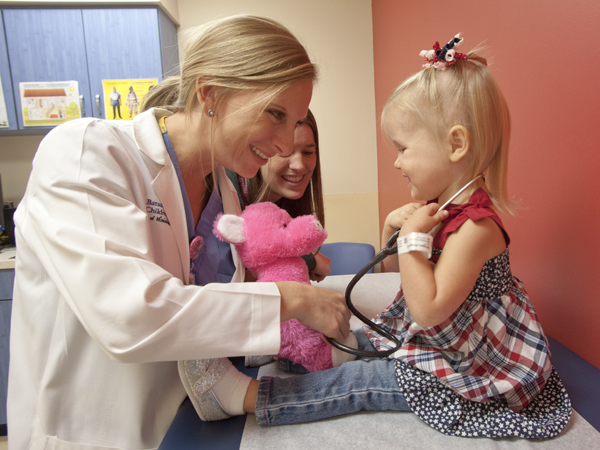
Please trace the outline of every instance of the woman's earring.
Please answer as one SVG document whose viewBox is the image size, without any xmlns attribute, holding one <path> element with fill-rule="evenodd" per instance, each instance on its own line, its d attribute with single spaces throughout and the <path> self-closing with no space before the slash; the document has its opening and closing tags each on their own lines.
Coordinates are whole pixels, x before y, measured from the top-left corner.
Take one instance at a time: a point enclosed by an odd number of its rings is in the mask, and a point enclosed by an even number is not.
<svg viewBox="0 0 600 450">
<path fill-rule="evenodd" d="M 214 113 L 215 112 L 211 109 L 208 109 L 207 114 L 209 117 L 213 117 Z"/>
</svg>

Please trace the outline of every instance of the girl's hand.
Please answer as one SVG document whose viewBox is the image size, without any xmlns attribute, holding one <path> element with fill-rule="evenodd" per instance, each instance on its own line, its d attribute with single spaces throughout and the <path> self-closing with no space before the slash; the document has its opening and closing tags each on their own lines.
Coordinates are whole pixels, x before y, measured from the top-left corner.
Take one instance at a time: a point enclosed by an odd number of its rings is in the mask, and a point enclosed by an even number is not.
<svg viewBox="0 0 600 450">
<path fill-rule="evenodd" d="M 409 203 L 389 213 L 385 220 L 382 235 L 382 239 L 381 248 L 384 248 L 388 241 L 394 233 L 403 227 L 406 222 L 416 211 L 424 206 L 422 203 Z M 399 272 L 397 257 L 391 255 L 382 261 L 382 264 L 385 269 L 390 272 Z"/>
<path fill-rule="evenodd" d="M 390 238 L 393 233 L 402 228 L 405 223 L 416 211 L 424 206 L 423 204 L 419 203 L 409 203 L 389 213 L 385 221 L 384 225 L 384 229 L 388 228 L 390 232 Z"/>
<path fill-rule="evenodd" d="M 315 269 L 313 271 L 309 272 L 310 280 L 318 282 L 322 281 L 322 280 L 332 272 L 330 266 L 331 262 L 330 258 L 319 252 L 314 255 L 316 263 Z"/>
<path fill-rule="evenodd" d="M 404 236 L 409 233 L 413 232 L 424 233 L 428 233 L 448 216 L 448 211 L 444 210 L 437 212 L 440 206 L 436 203 L 431 203 L 420 208 L 411 215 L 406 221 L 399 236 Z"/>
</svg>

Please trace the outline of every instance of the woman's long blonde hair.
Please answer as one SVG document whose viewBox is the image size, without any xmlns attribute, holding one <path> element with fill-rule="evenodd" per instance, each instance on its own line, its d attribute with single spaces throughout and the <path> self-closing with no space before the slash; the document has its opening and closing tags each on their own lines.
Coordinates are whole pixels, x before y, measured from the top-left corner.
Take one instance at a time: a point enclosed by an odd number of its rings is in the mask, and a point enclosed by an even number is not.
<svg viewBox="0 0 600 450">
<path fill-rule="evenodd" d="M 183 60 L 180 70 L 182 75 L 167 78 L 148 92 L 143 99 L 142 107 L 144 111 L 153 107 L 162 107 L 176 113 L 184 113 L 191 125 L 192 114 L 198 104 L 197 93 L 205 87 L 219 88 L 219 93 L 213 110 L 215 114 L 223 101 L 235 94 L 245 91 L 255 91 L 255 98 L 232 114 L 236 114 L 259 107 L 259 111 L 264 110 L 275 97 L 288 88 L 300 82 L 307 81 L 316 82 L 317 68 L 311 61 L 305 49 L 293 34 L 281 24 L 271 19 L 248 15 L 237 15 L 213 21 L 182 33 Z M 212 189 L 210 176 L 206 173 L 200 173 L 208 188 L 207 193 Z M 214 151 L 212 144 L 217 123 L 212 129 L 210 149 L 214 168 Z M 182 171 L 194 170 L 190 164 L 180 161 Z M 199 120 L 206 120 L 203 114 Z"/>
<path fill-rule="evenodd" d="M 484 173 L 486 187 L 494 204 L 498 211 L 514 214 L 514 206 L 507 193 L 507 175 L 510 132 L 510 115 L 504 96 L 487 66 L 487 61 L 474 50 L 467 54 L 467 60 L 459 60 L 444 69 L 426 68 L 405 80 L 393 93 L 384 108 L 382 116 L 382 125 L 387 111 L 398 108 L 409 113 L 419 126 L 426 127 L 441 144 L 446 139 L 451 128 L 456 125 L 462 125 L 468 130 L 470 141 L 470 150 L 468 154 L 471 178 Z"/>
<path fill-rule="evenodd" d="M 261 94 L 256 101 L 267 103 L 282 91 L 299 82 L 316 80 L 317 71 L 304 48 L 292 33 L 281 24 L 268 18 L 246 15 L 237 15 L 213 21 L 185 32 L 182 36 L 184 57 L 180 70 L 182 75 L 168 78 L 149 91 L 144 98 L 143 109 L 154 107 L 165 107 L 175 112 L 191 113 L 196 103 L 198 90 L 207 86 L 220 88 L 220 101 L 236 92 L 247 90 L 255 90 Z"/>
</svg>

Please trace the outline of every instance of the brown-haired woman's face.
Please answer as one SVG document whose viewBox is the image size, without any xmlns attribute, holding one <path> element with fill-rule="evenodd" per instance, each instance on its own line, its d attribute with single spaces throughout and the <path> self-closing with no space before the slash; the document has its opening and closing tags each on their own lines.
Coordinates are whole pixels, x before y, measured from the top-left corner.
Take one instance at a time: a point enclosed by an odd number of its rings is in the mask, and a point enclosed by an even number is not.
<svg viewBox="0 0 600 450">
<path fill-rule="evenodd" d="M 270 201 L 274 202 L 283 197 L 290 199 L 299 199 L 304 193 L 311 179 L 317 163 L 317 151 L 313 132 L 309 125 L 303 124 L 295 128 L 293 152 L 290 156 L 284 156 L 278 155 L 272 158 L 269 163 L 261 168 L 261 172 L 264 182 L 268 187 L 266 201 Z"/>
<path fill-rule="evenodd" d="M 237 94 L 223 101 L 212 120 L 217 120 L 218 125 L 215 129 L 214 137 L 215 163 L 226 167 L 249 179 L 275 155 L 291 155 L 294 145 L 294 136 L 297 123 L 306 117 L 314 86 L 310 80 L 293 85 L 272 99 L 264 110 L 259 104 L 248 108 L 255 100 L 258 93 L 252 92 Z"/>
</svg>

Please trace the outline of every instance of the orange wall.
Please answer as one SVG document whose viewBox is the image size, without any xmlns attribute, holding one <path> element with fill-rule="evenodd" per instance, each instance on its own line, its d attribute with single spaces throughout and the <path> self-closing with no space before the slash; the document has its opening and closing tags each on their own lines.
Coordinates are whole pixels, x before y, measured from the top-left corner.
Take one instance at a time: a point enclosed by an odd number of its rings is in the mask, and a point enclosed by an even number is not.
<svg viewBox="0 0 600 450">
<path fill-rule="evenodd" d="M 516 218 L 503 218 L 511 238 L 511 258 L 513 273 L 523 280 L 545 330 L 548 334 L 596 366 L 600 368 L 600 214 L 598 193 L 600 184 L 600 3 L 596 0 L 504 0 L 500 1 L 464 0 L 453 2 L 438 0 L 403 1 L 395 0 L 372 0 L 373 16 L 376 105 L 378 115 L 392 91 L 404 78 L 419 70 L 422 62 L 418 52 L 432 47 L 436 40 L 442 45 L 460 31 L 466 38 L 460 50 L 465 52 L 483 42 L 493 58 L 489 65 L 503 91 L 511 110 L 512 130 L 509 176 L 509 191 L 525 207 Z M 410 201 L 408 190 L 393 167 L 395 153 L 381 134 L 378 138 L 378 163 L 380 227 L 389 211 Z"/>
</svg>

